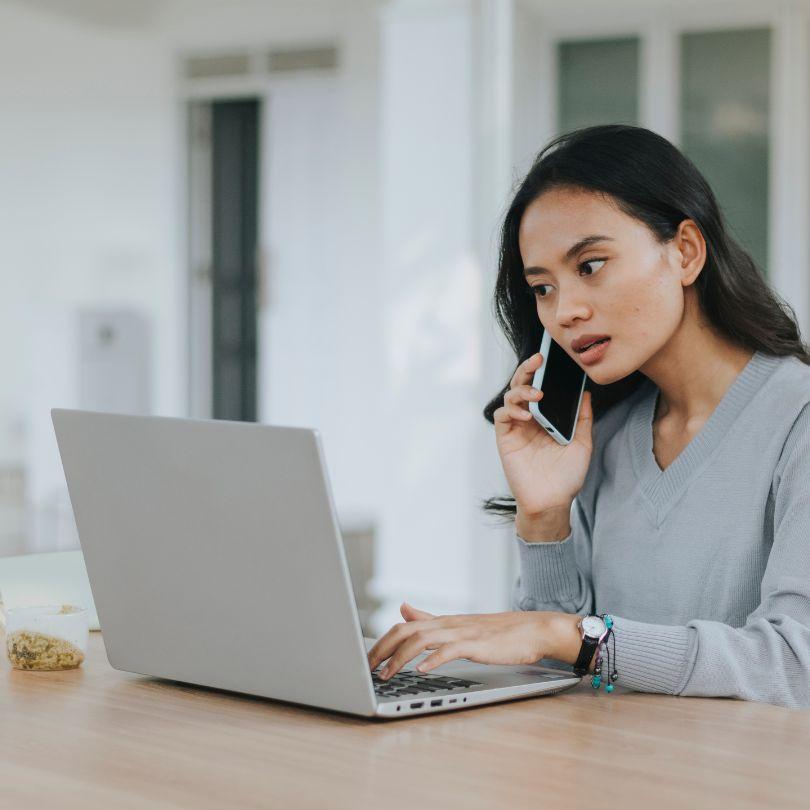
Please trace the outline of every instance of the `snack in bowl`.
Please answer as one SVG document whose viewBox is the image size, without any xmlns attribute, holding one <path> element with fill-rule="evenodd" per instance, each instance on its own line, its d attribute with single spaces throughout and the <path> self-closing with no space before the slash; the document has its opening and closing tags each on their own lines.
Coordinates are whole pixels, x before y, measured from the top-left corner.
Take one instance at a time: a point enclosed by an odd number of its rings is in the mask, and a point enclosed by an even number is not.
<svg viewBox="0 0 810 810">
<path fill-rule="evenodd" d="M 88 638 L 88 618 L 85 608 L 70 605 L 59 606 L 19 607 L 6 610 L 6 647 L 9 660 L 14 668 L 25 670 L 50 671 L 73 669 L 81 665 L 86 653 Z"/>
</svg>

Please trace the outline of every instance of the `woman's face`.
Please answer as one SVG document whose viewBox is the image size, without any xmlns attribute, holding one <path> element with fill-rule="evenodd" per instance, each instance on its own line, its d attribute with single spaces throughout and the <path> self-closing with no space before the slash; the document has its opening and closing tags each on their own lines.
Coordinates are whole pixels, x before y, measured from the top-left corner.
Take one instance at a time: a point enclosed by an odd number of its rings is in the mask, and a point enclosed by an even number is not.
<svg viewBox="0 0 810 810">
<path fill-rule="evenodd" d="M 621 211 L 611 199 L 593 192 L 570 188 L 556 188 L 545 192 L 526 208 L 519 229 L 519 244 L 527 283 L 533 287 L 539 320 L 552 337 L 598 385 L 612 383 L 643 367 L 668 341 L 678 327 L 684 312 L 681 254 L 671 243 L 661 245 L 645 224 Z M 610 339 L 599 358 L 587 363 L 572 347 L 572 341 L 586 335 L 608 335 Z"/>
</svg>

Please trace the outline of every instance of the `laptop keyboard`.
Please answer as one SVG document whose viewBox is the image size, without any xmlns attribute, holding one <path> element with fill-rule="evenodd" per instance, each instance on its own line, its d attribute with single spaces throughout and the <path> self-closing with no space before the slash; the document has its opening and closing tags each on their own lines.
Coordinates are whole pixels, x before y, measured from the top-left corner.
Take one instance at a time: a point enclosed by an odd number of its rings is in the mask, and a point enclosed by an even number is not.
<svg viewBox="0 0 810 810">
<path fill-rule="evenodd" d="M 466 689 L 483 683 L 464 679 L 433 674 L 429 673 L 425 674 L 419 673 L 414 670 L 401 670 L 388 680 L 384 680 L 378 676 L 379 667 L 371 673 L 375 694 L 381 697 L 389 697 L 408 696 Z"/>
</svg>

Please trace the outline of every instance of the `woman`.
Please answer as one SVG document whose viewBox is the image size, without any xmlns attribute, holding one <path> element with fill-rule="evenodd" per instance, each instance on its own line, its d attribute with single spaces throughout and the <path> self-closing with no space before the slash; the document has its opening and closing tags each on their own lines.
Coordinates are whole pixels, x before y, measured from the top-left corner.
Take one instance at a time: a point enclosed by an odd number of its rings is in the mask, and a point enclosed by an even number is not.
<svg viewBox="0 0 810 810">
<path fill-rule="evenodd" d="M 694 696 L 726 696 L 810 708 L 810 359 L 790 308 L 768 287 L 750 257 L 730 237 L 711 189 L 694 165 L 665 139 L 643 128 L 615 125 L 586 128 L 560 137 L 541 151 L 515 195 L 504 221 L 495 298 L 496 315 L 520 361 L 509 383 L 484 411 L 494 424 L 498 449 L 513 499 L 488 499 L 485 510 L 514 517 L 520 568 L 511 613 L 437 617 L 403 603 L 403 619 L 368 652 L 372 669 L 388 657 L 387 678 L 425 650 L 436 650 L 418 666 L 423 672 L 458 657 L 484 663 L 523 664 L 550 657 L 573 665 L 584 648 L 578 618 L 604 610 L 612 616 L 617 684 L 641 691 Z M 547 435 L 528 411 L 528 401 L 543 399 L 530 383 L 543 358 L 536 352 L 544 329 L 583 367 L 589 378 L 573 442 L 562 447 Z M 580 354 L 579 344 L 606 337 L 606 346 Z"/>
</svg>

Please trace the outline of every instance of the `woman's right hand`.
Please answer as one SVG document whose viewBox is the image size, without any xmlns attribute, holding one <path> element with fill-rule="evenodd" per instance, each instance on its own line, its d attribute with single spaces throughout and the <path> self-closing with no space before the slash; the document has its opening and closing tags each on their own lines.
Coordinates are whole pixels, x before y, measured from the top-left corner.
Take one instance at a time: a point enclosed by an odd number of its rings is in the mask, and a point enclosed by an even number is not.
<svg viewBox="0 0 810 810">
<path fill-rule="evenodd" d="M 498 450 L 506 478 L 519 510 L 524 516 L 531 517 L 553 510 L 568 509 L 584 483 L 592 452 L 592 424 L 591 391 L 585 391 L 572 441 L 566 445 L 559 445 L 535 419 L 528 409 L 528 401 L 542 401 L 543 392 L 532 388 L 531 383 L 535 372 L 544 360 L 538 352 L 519 365 L 511 381 L 509 390 L 504 397 L 504 405 L 494 412 L 494 423 Z"/>
</svg>

